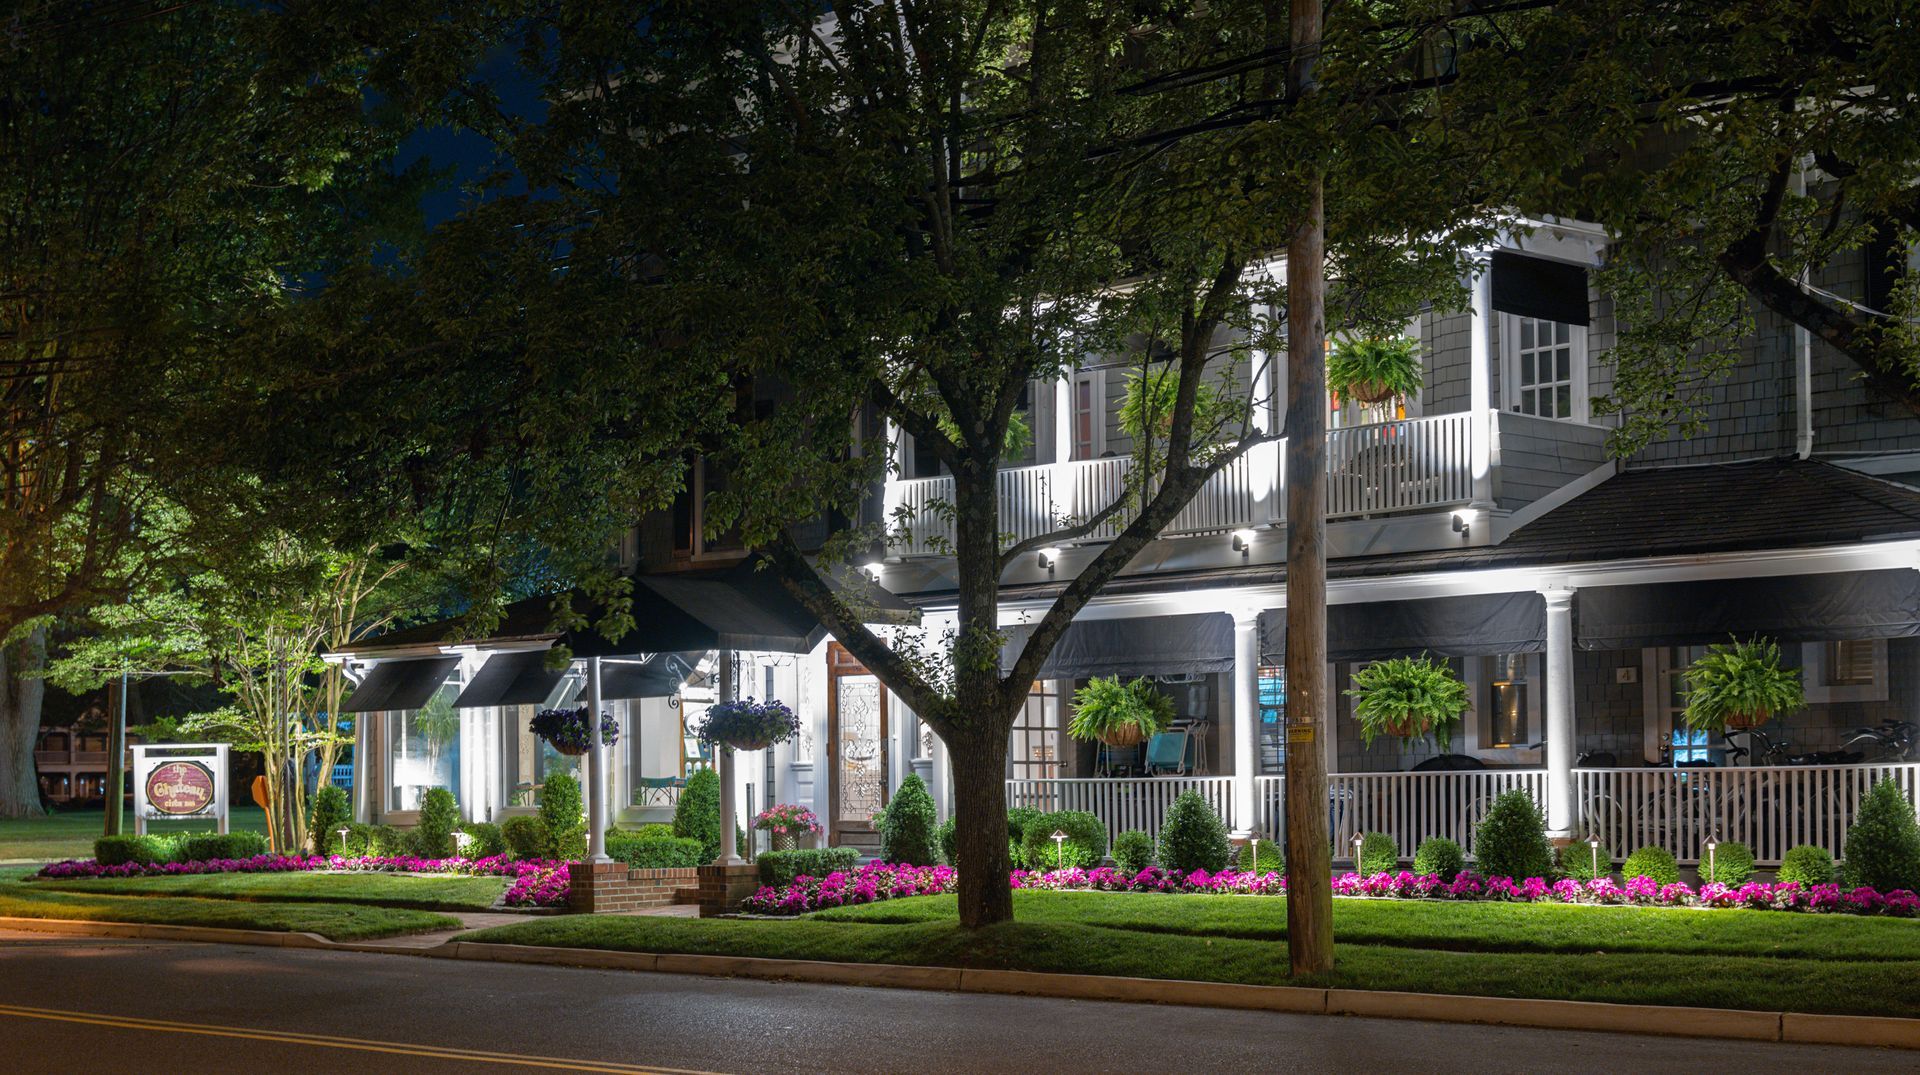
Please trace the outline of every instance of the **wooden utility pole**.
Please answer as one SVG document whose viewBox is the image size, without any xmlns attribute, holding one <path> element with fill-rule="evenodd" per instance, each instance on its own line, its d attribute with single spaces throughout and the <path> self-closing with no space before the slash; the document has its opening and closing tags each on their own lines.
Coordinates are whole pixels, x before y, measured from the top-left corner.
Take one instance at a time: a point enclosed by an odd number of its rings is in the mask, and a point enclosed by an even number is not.
<svg viewBox="0 0 1920 1075">
<path fill-rule="evenodd" d="M 1287 493 L 1288 556 L 1287 581 L 1285 803 L 1288 932 L 1291 972 L 1296 975 L 1320 973 L 1333 968 L 1327 772 L 1324 765 L 1328 690 L 1326 654 L 1325 471 L 1327 408 L 1325 341 L 1325 235 L 1323 178 L 1316 167 L 1310 178 L 1308 207 L 1288 247 L 1286 265 L 1288 297 Z M 1322 31 L 1322 0 L 1291 0 L 1288 90 L 1290 99 L 1299 102 L 1317 89 L 1316 66 Z"/>
</svg>

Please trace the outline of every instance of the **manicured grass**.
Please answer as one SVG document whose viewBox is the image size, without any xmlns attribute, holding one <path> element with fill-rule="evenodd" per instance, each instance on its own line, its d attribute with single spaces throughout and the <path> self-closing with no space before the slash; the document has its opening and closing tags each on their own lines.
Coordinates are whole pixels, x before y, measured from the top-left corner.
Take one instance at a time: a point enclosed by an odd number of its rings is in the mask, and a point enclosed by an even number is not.
<svg viewBox="0 0 1920 1075">
<path fill-rule="evenodd" d="M 64 811 L 33 819 L 0 819 L 0 860 L 27 859 L 45 862 L 92 857 L 93 841 L 103 833 L 104 809 Z M 255 805 L 231 807 L 230 828 L 234 831 L 266 832 L 264 812 Z M 204 822 L 154 822 L 149 825 L 152 832 L 211 831 L 214 825 Z M 124 816 L 124 832 L 134 831 L 131 809 Z"/>
<path fill-rule="evenodd" d="M 241 900 L 132 896 L 56 891 L 37 882 L 0 881 L 0 916 L 310 932 L 337 940 L 358 940 L 460 927 L 459 920 L 447 915 L 409 909 L 328 903 L 259 903 Z"/>
<path fill-rule="evenodd" d="M 1306 980 L 1288 979 L 1283 935 L 1284 903 L 1279 899 L 1115 894 L 1018 893 L 1015 922 L 971 933 L 954 924 L 952 897 L 925 897 L 780 921 L 704 920 L 569 915 L 485 930 L 462 940 L 624 950 L 1125 975 L 1139 977 L 1839 1013 L 1920 1016 L 1920 922 L 1742 912 L 1756 919 L 1712 924 L 1737 913 L 1664 911 L 1656 924 L 1633 924 L 1635 909 L 1336 900 L 1336 971 Z M 1691 947 L 1679 953 L 1652 949 L 1664 937 Z M 1774 927 L 1790 940 L 1768 946 L 1760 935 Z M 1705 925 L 1672 919 L 1689 913 Z M 1488 911 L 1484 927 L 1469 924 Z"/>
<path fill-rule="evenodd" d="M 87 878 L 33 882 L 38 887 L 57 892 L 88 892 L 147 897 L 182 897 L 269 902 L 319 902 L 364 904 L 431 910 L 484 910 L 492 906 L 511 884 L 508 878 L 488 876 L 418 876 L 376 873 L 273 873 L 269 874 L 217 874 L 123 878 Z"/>
</svg>

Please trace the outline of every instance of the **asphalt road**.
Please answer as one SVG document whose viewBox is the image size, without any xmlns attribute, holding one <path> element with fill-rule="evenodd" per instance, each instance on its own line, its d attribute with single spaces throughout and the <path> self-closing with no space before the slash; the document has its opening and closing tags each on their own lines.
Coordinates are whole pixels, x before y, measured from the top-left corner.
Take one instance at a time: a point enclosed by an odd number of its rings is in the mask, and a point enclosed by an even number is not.
<svg viewBox="0 0 1920 1075">
<path fill-rule="evenodd" d="M 0 931 L 0 1068 L 10 1073 L 151 1071 L 259 1073 L 513 1071 L 935 1072 L 1250 1071 L 1699 1072 L 1914 1071 L 1920 1056 L 1901 1052 L 925 992 L 242 947 L 69 938 Z"/>
</svg>

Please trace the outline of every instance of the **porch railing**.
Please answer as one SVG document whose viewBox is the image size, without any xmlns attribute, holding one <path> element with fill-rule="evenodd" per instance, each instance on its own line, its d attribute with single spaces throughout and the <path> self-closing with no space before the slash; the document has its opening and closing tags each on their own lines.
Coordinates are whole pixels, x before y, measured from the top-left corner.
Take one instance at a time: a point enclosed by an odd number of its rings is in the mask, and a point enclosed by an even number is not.
<svg viewBox="0 0 1920 1075">
<path fill-rule="evenodd" d="M 1682 862 L 1695 863 L 1704 858 L 1703 844 L 1709 839 L 1746 843 L 1759 863 L 1777 865 L 1790 847 L 1812 843 L 1839 855 L 1859 804 L 1876 782 L 1891 777 L 1912 804 L 1920 787 L 1920 762 L 1860 765 L 1653 769 L 1598 769 L 1574 771 L 1576 801 L 1584 833 L 1598 836 L 1616 856 L 1643 846 L 1662 846 Z"/>
<path fill-rule="evenodd" d="M 1472 500 L 1471 448 L 1473 413 L 1455 413 L 1333 430 L 1329 432 L 1327 514 L 1332 517 L 1388 513 L 1462 503 Z M 1128 487 L 1132 458 L 1121 456 L 1007 469 L 998 474 L 1000 529 L 1019 540 L 1043 534 L 1097 514 L 1120 496 L 1139 494 Z M 1282 520 L 1283 444 L 1257 446 L 1210 479 L 1166 529 L 1167 535 L 1213 534 Z M 894 551 L 906 555 L 941 553 L 952 539 L 952 478 L 897 479 L 887 483 L 886 508 L 890 523 L 905 517 L 905 540 Z M 1113 539 L 1132 516 L 1123 509 L 1086 537 L 1096 540 Z"/>
<path fill-rule="evenodd" d="M 1072 810 L 1090 812 L 1105 824 L 1110 841 L 1121 832 L 1140 828 L 1156 838 L 1171 803 L 1185 790 L 1198 791 L 1229 826 L 1233 826 L 1232 777 L 1166 777 L 1158 778 L 1092 778 L 1016 779 L 1007 781 L 1008 807 L 1025 807 L 1047 811 Z"/>
</svg>

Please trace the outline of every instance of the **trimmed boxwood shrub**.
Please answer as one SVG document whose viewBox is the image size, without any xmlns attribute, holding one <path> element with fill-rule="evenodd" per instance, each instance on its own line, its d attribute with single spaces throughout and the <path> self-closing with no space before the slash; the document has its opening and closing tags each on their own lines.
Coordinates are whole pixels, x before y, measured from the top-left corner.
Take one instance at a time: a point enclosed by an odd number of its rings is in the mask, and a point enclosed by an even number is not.
<svg viewBox="0 0 1920 1075">
<path fill-rule="evenodd" d="M 1598 848 L 1598 872 L 1594 867 L 1594 849 L 1583 839 L 1567 845 L 1559 850 L 1560 872 L 1563 876 L 1577 881 L 1584 882 L 1611 875 L 1613 859 L 1611 851 L 1604 844 Z"/>
<path fill-rule="evenodd" d="M 1235 847 L 1231 864 L 1238 870 L 1257 873 L 1275 872 L 1285 874 L 1285 860 L 1283 846 L 1271 840 L 1256 836 L 1247 844 Z"/>
<path fill-rule="evenodd" d="M 1781 883 L 1793 882 L 1808 887 L 1834 883 L 1838 872 L 1832 855 L 1823 848 L 1812 845 L 1799 845 L 1787 850 L 1776 878 Z"/>
<path fill-rule="evenodd" d="M 310 815 L 310 838 L 316 853 L 324 855 L 332 854 L 338 847 L 340 829 L 348 827 L 352 819 L 350 804 L 345 789 L 329 784 L 319 787 L 312 797 Z"/>
<path fill-rule="evenodd" d="M 1154 857 L 1154 844 L 1152 838 L 1143 830 L 1129 830 L 1120 834 L 1114 839 L 1111 852 L 1116 868 L 1128 874 L 1136 874 L 1152 865 Z"/>
<path fill-rule="evenodd" d="M 1023 840 L 1027 826 L 1035 820 L 1044 816 L 1044 812 L 1037 809 L 1024 807 L 1015 807 L 1008 810 L 1009 839 L 1014 846 L 1018 846 Z"/>
<path fill-rule="evenodd" d="M 543 857 L 548 842 L 544 823 L 539 816 L 517 815 L 506 818 L 500 825 L 502 835 L 510 852 L 515 858 L 530 859 Z"/>
<path fill-rule="evenodd" d="M 412 832 L 410 840 L 412 853 L 423 858 L 435 859 L 451 857 L 456 852 L 452 835 L 459 823 L 458 804 L 450 790 L 443 788 L 432 788 L 425 793 L 420 807 L 418 823 Z"/>
<path fill-rule="evenodd" d="M 165 861 L 211 861 L 225 859 L 245 859 L 267 854 L 270 848 L 264 834 L 253 832 L 231 832 L 227 834 L 206 833 L 182 834 L 174 838 L 171 858 Z"/>
<path fill-rule="evenodd" d="M 461 831 L 468 836 L 469 840 L 462 853 L 470 858 L 481 859 L 505 854 L 508 849 L 500 825 L 484 822 L 471 822 L 462 826 Z"/>
<path fill-rule="evenodd" d="M 1554 869 L 1553 851 L 1545 833 L 1545 823 L 1538 807 L 1526 791 L 1515 789 L 1503 793 L 1496 798 L 1476 830 L 1474 848 L 1479 872 L 1486 877 L 1507 877 L 1519 880 L 1535 877 L 1548 878 Z"/>
<path fill-rule="evenodd" d="M 1412 869 L 1415 874 L 1437 876 L 1443 881 L 1451 883 L 1466 866 L 1465 854 L 1457 842 L 1447 838 L 1429 837 L 1421 841 L 1416 849 Z"/>
<path fill-rule="evenodd" d="M 719 809 L 721 786 L 717 775 L 712 769 L 702 769 L 689 777 L 676 805 L 673 823 L 674 834 L 679 837 L 695 839 L 701 842 L 703 862 L 710 863 L 719 858 L 721 847 Z"/>
<path fill-rule="evenodd" d="M 778 888 L 791 884 L 795 878 L 802 875 L 819 878 L 838 872 L 850 872 L 858 867 L 860 855 L 858 848 L 844 847 L 763 852 L 756 858 L 761 884 Z"/>
<path fill-rule="evenodd" d="M 1677 883 L 1679 879 L 1678 865 L 1672 853 L 1661 847 L 1649 846 L 1637 849 L 1628 856 L 1621 870 L 1622 877 L 1629 881 L 1637 877 L 1646 877 L 1661 885 Z"/>
<path fill-rule="evenodd" d="M 645 869 L 694 868 L 702 865 L 700 842 L 693 839 L 614 829 L 606 832 L 606 851 L 609 856 L 634 868 Z"/>
<path fill-rule="evenodd" d="M 1891 779 L 1877 782 L 1863 801 L 1847 834 L 1841 864 L 1843 883 L 1848 888 L 1869 886 L 1884 892 L 1897 889 L 1920 890 L 1920 823 L 1916 822 L 1914 809 Z"/>
<path fill-rule="evenodd" d="M 910 774 L 903 779 L 886 809 L 881 831 L 881 859 L 890 863 L 929 866 L 940 862 L 936 836 L 936 807 L 922 779 L 916 774 Z"/>
<path fill-rule="evenodd" d="M 1196 792 L 1190 790 L 1180 794 L 1169 809 L 1159 835 L 1158 860 L 1162 868 L 1183 873 L 1201 869 L 1216 873 L 1227 866 L 1230 850 L 1227 828 L 1205 799 Z"/>
<path fill-rule="evenodd" d="M 1356 864 L 1357 870 L 1362 876 L 1372 876 L 1379 873 L 1391 873 L 1397 868 L 1399 861 L 1397 844 L 1391 836 L 1380 832 L 1368 832 L 1363 835 Z"/>
<path fill-rule="evenodd" d="M 394 856 L 408 853 L 408 834 L 392 826 L 355 823 L 348 826 L 349 833 L 342 853 L 353 856 Z"/>
<path fill-rule="evenodd" d="M 581 785 L 572 774 L 556 773 L 547 777 L 540 791 L 539 812 L 545 836 L 544 857 L 572 861 L 584 858 L 587 844 L 587 825 Z"/>
<path fill-rule="evenodd" d="M 943 862 L 951 866 L 955 864 L 957 852 L 956 820 L 950 817 L 937 828 L 935 837 Z"/>
<path fill-rule="evenodd" d="M 1729 841 L 1717 844 L 1709 864 L 1703 850 L 1703 860 L 1700 865 L 1700 874 L 1702 882 L 1716 882 L 1736 887 L 1749 881 L 1756 872 L 1753 853 L 1745 843 Z"/>
<path fill-rule="evenodd" d="M 1090 868 L 1100 865 L 1106 856 L 1107 840 L 1105 826 L 1093 814 L 1081 811 L 1060 811 L 1039 816 L 1026 825 L 1021 845 L 1021 862 L 1030 870 L 1052 870 L 1058 868 Z M 1057 831 L 1065 833 L 1067 839 L 1057 846 L 1051 835 Z"/>
<path fill-rule="evenodd" d="M 171 841 L 157 835 L 120 834 L 98 837 L 94 842 L 94 859 L 101 864 L 110 866 L 128 863 L 149 864 L 173 861 Z"/>
</svg>

